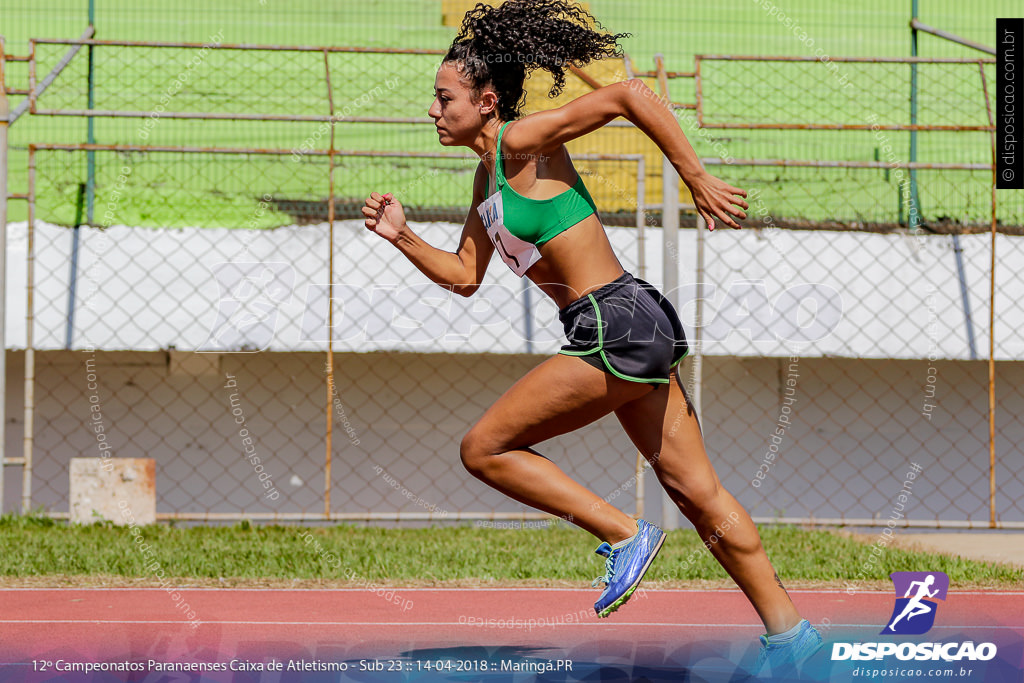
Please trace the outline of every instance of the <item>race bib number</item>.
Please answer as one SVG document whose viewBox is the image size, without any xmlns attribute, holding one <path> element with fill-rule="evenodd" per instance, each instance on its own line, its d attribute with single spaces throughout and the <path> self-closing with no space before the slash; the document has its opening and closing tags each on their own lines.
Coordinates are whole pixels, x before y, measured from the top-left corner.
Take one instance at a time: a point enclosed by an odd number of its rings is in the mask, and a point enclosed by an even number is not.
<svg viewBox="0 0 1024 683">
<path fill-rule="evenodd" d="M 514 236 L 503 224 L 503 205 L 500 191 L 493 194 L 479 205 L 478 209 L 486 229 L 488 236 L 502 259 L 517 276 L 522 277 L 529 268 L 541 258 L 541 254 L 535 245 Z"/>
</svg>

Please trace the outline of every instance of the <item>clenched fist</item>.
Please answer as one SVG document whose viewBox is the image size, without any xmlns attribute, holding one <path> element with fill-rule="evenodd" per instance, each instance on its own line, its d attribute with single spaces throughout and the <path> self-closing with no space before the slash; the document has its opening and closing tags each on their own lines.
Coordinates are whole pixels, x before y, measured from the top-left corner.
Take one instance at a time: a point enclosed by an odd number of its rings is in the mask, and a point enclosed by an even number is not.
<svg viewBox="0 0 1024 683">
<path fill-rule="evenodd" d="M 365 205 L 362 209 L 362 213 L 366 218 L 365 227 L 391 242 L 395 241 L 402 230 L 406 228 L 406 219 L 402 205 L 389 193 L 384 195 L 374 192 L 366 199 Z"/>
</svg>

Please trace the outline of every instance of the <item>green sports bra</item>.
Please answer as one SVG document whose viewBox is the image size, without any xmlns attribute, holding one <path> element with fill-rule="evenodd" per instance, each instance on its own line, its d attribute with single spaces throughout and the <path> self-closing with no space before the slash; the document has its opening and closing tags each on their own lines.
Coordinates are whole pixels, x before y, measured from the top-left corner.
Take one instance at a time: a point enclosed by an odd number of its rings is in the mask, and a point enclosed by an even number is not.
<svg viewBox="0 0 1024 683">
<path fill-rule="evenodd" d="M 580 176 L 571 188 L 553 198 L 542 200 L 530 199 L 519 194 L 509 185 L 505 176 L 501 148 L 501 138 L 508 121 L 499 130 L 496 154 L 496 191 L 500 192 L 503 206 L 504 227 L 514 236 L 539 247 L 554 237 L 596 212 L 597 208 Z"/>
</svg>

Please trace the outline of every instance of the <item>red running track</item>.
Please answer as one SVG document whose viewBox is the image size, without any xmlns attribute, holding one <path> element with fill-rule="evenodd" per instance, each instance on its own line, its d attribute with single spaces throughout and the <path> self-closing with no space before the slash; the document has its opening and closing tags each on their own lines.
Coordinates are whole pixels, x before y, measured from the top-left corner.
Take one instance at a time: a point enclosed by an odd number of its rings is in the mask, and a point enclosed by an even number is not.
<svg viewBox="0 0 1024 683">
<path fill-rule="evenodd" d="M 539 589 L 443 589 L 403 588 L 310 590 L 157 588 L 153 589 L 0 589 L 0 681 L 29 680 L 32 660 L 112 661 L 116 660 L 207 661 L 290 659 L 405 659 L 477 652 L 491 658 L 512 654 L 587 660 L 661 658 L 691 646 L 714 644 L 738 657 L 755 645 L 762 628 L 752 607 L 738 590 L 709 591 L 659 590 L 640 592 L 608 619 L 596 619 L 592 607 L 597 590 Z M 828 636 L 876 640 L 893 607 L 893 593 L 795 590 L 790 592 L 801 614 Z M 930 637 L 935 640 L 978 629 L 1005 634 L 1019 642 L 1024 631 L 1024 592 L 951 591 L 940 607 Z"/>
</svg>

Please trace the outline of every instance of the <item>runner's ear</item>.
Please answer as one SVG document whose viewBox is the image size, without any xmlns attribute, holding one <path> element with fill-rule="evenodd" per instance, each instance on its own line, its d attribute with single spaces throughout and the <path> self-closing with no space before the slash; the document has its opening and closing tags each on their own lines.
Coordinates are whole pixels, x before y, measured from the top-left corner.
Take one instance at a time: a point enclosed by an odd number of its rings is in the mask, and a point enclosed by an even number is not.
<svg viewBox="0 0 1024 683">
<path fill-rule="evenodd" d="M 484 90 L 482 94 L 480 95 L 478 104 L 481 115 L 487 116 L 497 111 L 498 96 L 491 90 Z"/>
</svg>

